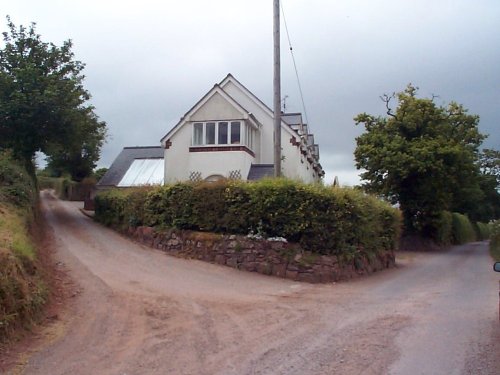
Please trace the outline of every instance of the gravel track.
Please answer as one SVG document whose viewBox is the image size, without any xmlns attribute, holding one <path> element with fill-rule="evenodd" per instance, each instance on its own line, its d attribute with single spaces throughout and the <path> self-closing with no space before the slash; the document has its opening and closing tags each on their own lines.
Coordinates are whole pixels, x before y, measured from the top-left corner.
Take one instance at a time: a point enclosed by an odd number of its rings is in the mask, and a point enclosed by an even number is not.
<svg viewBox="0 0 500 375">
<path fill-rule="evenodd" d="M 114 232 L 95 223 L 79 211 L 77 203 L 59 201 L 45 191 L 42 198 L 44 216 L 52 232 L 56 259 L 68 272 L 75 283 L 76 294 L 59 318 L 60 333 L 32 353 L 22 371 L 26 374 L 108 374 L 112 375 L 167 374 L 394 374 L 500 374 L 500 328 L 498 320 L 498 274 L 493 273 L 485 242 L 456 247 L 443 253 L 400 253 L 397 258 L 399 267 L 352 282 L 322 285 L 314 285 L 269 277 L 193 260 L 177 259 L 135 243 Z"/>
</svg>

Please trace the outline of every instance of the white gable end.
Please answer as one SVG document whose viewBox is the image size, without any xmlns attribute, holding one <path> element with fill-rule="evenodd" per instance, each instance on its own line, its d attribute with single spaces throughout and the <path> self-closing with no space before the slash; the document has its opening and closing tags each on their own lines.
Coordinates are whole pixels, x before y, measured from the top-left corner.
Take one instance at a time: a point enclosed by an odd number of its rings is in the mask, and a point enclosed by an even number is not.
<svg viewBox="0 0 500 375">
<path fill-rule="evenodd" d="M 190 116 L 189 121 L 222 120 L 240 119 L 248 116 L 246 114 L 239 110 L 225 99 L 219 92 L 215 92 L 207 101 Z"/>
</svg>

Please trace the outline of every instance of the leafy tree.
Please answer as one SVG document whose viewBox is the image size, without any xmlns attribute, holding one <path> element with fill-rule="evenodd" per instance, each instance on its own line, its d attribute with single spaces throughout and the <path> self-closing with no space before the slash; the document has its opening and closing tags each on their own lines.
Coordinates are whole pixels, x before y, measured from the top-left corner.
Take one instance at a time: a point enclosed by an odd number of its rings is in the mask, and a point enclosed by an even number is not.
<svg viewBox="0 0 500 375">
<path fill-rule="evenodd" d="M 478 185 L 483 195 L 482 200 L 478 202 L 470 209 L 469 214 L 470 218 L 477 221 L 487 222 L 491 220 L 496 220 L 500 218 L 500 151 L 491 149 L 484 149 L 479 156 L 479 164 L 480 172 L 478 176 Z"/>
<path fill-rule="evenodd" d="M 108 168 L 100 168 L 96 170 L 95 170 L 93 175 L 97 182 L 103 177 L 108 170 Z"/>
<path fill-rule="evenodd" d="M 94 112 L 94 107 L 87 103 L 91 96 L 83 87 L 83 74 L 84 64 L 74 59 L 71 40 L 66 41 L 59 47 L 51 43 L 42 42 L 40 35 L 36 33 L 35 22 L 28 28 L 21 26 L 17 28 L 7 16 L 9 32 L 3 32 L 4 48 L 0 50 L 0 149 L 12 149 L 16 157 L 21 158 L 33 172 L 33 160 L 36 152 L 41 151 L 49 157 L 49 161 L 59 168 L 63 168 L 77 178 L 92 171 L 99 157 L 100 149 L 106 137 L 106 124 L 98 119 Z"/>
<path fill-rule="evenodd" d="M 491 149 L 484 149 L 479 156 L 479 163 L 481 171 L 484 175 L 490 176 L 496 180 L 497 188 L 500 188 L 500 151 Z"/>
<path fill-rule="evenodd" d="M 364 124 L 366 132 L 356 139 L 357 145 L 355 152 L 356 167 L 365 170 L 360 176 L 365 180 L 364 189 L 382 196 L 394 204 L 399 204 L 403 213 L 406 230 L 410 232 L 417 232 L 430 237 L 435 236 L 435 223 L 439 221 L 443 211 L 452 209 L 459 201 L 468 203 L 471 193 L 477 194 L 476 201 L 484 199 L 477 178 L 479 173 L 478 158 L 478 149 L 485 137 L 478 130 L 479 116 L 470 115 L 463 106 L 453 102 L 444 107 L 436 105 L 433 98 L 417 98 L 417 88 L 409 84 L 404 91 L 396 94 L 383 96 L 387 111 L 387 117 L 375 116 L 363 113 L 355 117 L 356 124 Z M 394 111 L 390 106 L 393 99 L 397 100 L 398 107 Z"/>
</svg>

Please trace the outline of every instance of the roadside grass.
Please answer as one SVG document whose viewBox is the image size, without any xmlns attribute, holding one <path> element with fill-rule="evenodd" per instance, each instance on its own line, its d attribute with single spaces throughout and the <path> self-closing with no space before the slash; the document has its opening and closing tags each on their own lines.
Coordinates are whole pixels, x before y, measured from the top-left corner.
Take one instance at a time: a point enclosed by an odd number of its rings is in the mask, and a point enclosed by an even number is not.
<svg viewBox="0 0 500 375">
<path fill-rule="evenodd" d="M 16 334 L 18 328 L 29 328 L 41 315 L 42 309 L 48 297 L 48 291 L 47 286 L 43 279 L 35 244 L 32 239 L 30 229 L 36 228 L 37 193 L 35 180 L 9 152 L 0 152 L 0 353 L 8 344 L 8 340 Z"/>
<path fill-rule="evenodd" d="M 29 215 L 27 210 L 3 203 L 0 207 L 0 349 L 3 342 L 17 326 L 29 327 L 32 322 L 36 320 L 47 298 L 47 288 L 37 271 L 37 265 L 35 248 L 28 231 Z"/>
<path fill-rule="evenodd" d="M 28 225 L 26 215 L 22 209 L 8 208 L 4 205 L 0 205 L 0 247 L 2 248 L 11 250 L 13 254 L 20 258 L 25 257 L 32 261 L 35 259 L 35 250 L 32 242 L 27 230 Z"/>
</svg>

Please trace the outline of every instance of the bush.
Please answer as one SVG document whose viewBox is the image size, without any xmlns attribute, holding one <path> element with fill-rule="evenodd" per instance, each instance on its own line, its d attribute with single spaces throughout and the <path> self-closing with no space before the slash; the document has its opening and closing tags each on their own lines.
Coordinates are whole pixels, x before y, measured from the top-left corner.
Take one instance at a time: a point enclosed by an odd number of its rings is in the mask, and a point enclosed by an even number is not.
<svg viewBox="0 0 500 375">
<path fill-rule="evenodd" d="M 401 224 L 400 212 L 386 203 L 355 190 L 303 184 L 284 179 L 269 179 L 253 183 L 237 182 L 224 182 L 215 184 L 203 183 L 199 184 L 181 183 L 169 186 L 145 189 L 111 190 L 97 194 L 95 211 L 96 219 L 104 224 L 124 229 L 129 226 L 144 225 L 240 234 L 256 233 L 268 237 L 283 237 L 290 241 L 300 243 L 303 248 L 322 254 L 338 254 L 346 252 L 376 252 L 380 250 L 392 250 L 397 248 Z"/>
<path fill-rule="evenodd" d="M 452 236 L 454 244 L 462 244 L 474 241 L 476 240 L 476 233 L 472 224 L 467 216 L 459 213 L 452 213 Z"/>
<path fill-rule="evenodd" d="M 29 235 L 28 227 L 33 220 L 37 198 L 37 192 L 34 180 L 24 168 L 12 158 L 9 153 L 3 152 L 0 156 L 0 342 L 4 340 L 11 330 L 17 325 L 30 323 L 39 313 L 47 297 L 46 288 L 39 274 L 36 261 L 36 251 Z"/>
<path fill-rule="evenodd" d="M 425 222 L 422 226 L 421 234 L 424 238 L 428 238 L 434 241 L 440 245 L 450 245 L 453 241 L 453 223 L 452 214 L 448 211 L 442 211 L 432 214 L 427 214 Z"/>
<path fill-rule="evenodd" d="M 477 222 L 475 225 L 476 236 L 478 240 L 482 241 L 486 240 L 490 238 L 490 225 L 485 223 Z"/>
<path fill-rule="evenodd" d="M 9 152 L 0 152 L 0 201 L 8 202 L 17 206 L 18 207 L 31 208 L 35 203 L 37 199 L 37 194 L 34 180 L 22 166 L 13 159 Z"/>
<path fill-rule="evenodd" d="M 490 252 L 491 256 L 497 261 L 500 261 L 500 220 L 498 220 L 490 224 Z"/>
</svg>

